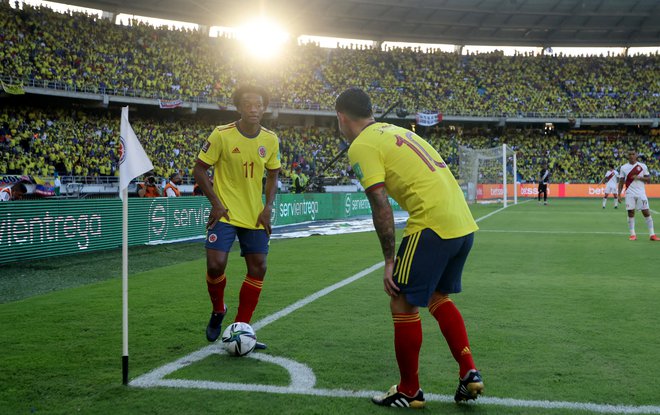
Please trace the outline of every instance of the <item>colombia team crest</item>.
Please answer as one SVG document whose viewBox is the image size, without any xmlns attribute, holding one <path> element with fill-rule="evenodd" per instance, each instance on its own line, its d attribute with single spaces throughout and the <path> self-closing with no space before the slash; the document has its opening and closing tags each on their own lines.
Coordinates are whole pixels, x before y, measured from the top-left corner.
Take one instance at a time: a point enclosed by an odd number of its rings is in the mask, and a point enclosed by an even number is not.
<svg viewBox="0 0 660 415">
<path fill-rule="evenodd" d="M 124 162 L 126 154 L 125 153 L 125 141 L 124 137 L 120 136 L 120 140 L 119 157 L 119 165 L 120 165 Z"/>
<path fill-rule="evenodd" d="M 217 241 L 217 235 L 214 233 L 210 233 L 208 237 L 208 241 L 211 243 L 213 243 Z"/>
<path fill-rule="evenodd" d="M 266 148 L 264 146 L 260 146 L 258 149 L 258 153 L 261 158 L 265 158 L 266 154 Z"/>
</svg>

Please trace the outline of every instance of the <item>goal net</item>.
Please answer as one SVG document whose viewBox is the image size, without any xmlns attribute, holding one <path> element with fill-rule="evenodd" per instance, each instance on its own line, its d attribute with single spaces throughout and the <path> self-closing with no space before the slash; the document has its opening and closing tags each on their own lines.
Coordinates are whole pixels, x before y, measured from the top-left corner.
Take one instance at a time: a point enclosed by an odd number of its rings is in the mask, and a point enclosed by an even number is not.
<svg viewBox="0 0 660 415">
<path fill-rule="evenodd" d="M 475 149 L 463 146 L 459 146 L 459 182 L 463 190 L 468 203 L 483 202 L 502 202 L 506 207 L 509 202 L 517 203 L 517 177 L 516 154 L 511 148 L 505 144 L 501 146 L 485 149 Z"/>
</svg>

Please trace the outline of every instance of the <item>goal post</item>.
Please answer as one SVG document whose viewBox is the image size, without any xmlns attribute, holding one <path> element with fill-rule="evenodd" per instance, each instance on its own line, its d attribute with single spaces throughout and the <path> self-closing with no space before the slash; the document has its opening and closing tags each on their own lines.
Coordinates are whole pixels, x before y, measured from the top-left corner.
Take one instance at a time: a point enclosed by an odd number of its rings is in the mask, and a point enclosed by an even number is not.
<svg viewBox="0 0 660 415">
<path fill-rule="evenodd" d="M 475 149 L 464 146 L 459 146 L 459 182 L 463 190 L 468 203 L 485 202 L 496 202 L 501 200 L 505 208 L 510 202 L 517 204 L 518 189 L 517 172 L 517 161 L 515 151 L 505 144 L 501 146 L 485 149 Z"/>
</svg>

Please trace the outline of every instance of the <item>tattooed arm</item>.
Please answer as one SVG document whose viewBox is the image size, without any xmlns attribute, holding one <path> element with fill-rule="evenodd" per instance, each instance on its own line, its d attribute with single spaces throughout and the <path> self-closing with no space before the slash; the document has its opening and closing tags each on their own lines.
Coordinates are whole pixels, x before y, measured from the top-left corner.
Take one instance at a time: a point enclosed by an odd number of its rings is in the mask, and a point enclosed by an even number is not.
<svg viewBox="0 0 660 415">
<path fill-rule="evenodd" d="M 394 282 L 392 277 L 394 269 L 395 259 L 395 233 L 393 213 L 387 197 L 387 193 L 384 186 L 381 185 L 367 190 L 367 196 L 371 205 L 373 222 L 380 241 L 385 261 L 384 280 L 384 289 L 389 296 L 397 296 L 399 289 Z"/>
</svg>

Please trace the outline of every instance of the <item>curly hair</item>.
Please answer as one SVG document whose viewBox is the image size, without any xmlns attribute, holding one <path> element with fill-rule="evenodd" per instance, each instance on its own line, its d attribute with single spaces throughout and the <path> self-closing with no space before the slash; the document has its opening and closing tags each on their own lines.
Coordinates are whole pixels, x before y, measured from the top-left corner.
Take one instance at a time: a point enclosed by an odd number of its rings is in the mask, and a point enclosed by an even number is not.
<svg viewBox="0 0 660 415">
<path fill-rule="evenodd" d="M 262 98 L 264 108 L 268 107 L 269 101 L 269 95 L 265 88 L 259 86 L 253 85 L 247 85 L 239 87 L 233 94 L 232 99 L 234 104 L 237 109 L 241 105 L 241 100 L 246 93 L 253 93 L 261 96 Z"/>
</svg>

